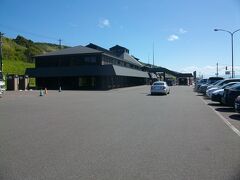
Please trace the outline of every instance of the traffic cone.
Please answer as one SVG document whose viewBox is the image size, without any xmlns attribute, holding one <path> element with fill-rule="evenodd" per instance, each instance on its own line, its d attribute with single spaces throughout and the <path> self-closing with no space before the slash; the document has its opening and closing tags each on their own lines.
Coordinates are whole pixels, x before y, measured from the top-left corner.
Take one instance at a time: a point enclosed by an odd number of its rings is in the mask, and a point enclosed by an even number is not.
<svg viewBox="0 0 240 180">
<path fill-rule="evenodd" d="M 45 95 L 49 94 L 48 93 L 47 88 L 45 88 Z"/>
<path fill-rule="evenodd" d="M 43 96 L 44 95 L 42 89 L 40 89 L 40 96 Z"/>
<path fill-rule="evenodd" d="M 61 89 L 61 85 L 59 88 L 59 92 L 63 91 Z"/>
</svg>

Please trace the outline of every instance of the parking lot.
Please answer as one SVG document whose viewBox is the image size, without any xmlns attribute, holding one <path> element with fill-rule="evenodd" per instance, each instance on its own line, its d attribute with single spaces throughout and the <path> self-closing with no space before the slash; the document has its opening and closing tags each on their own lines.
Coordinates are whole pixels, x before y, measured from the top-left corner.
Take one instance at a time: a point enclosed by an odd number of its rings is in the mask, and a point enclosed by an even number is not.
<svg viewBox="0 0 240 180">
<path fill-rule="evenodd" d="M 239 115 L 229 108 L 217 105 L 200 95 L 194 92 L 192 87 L 186 86 L 171 86 L 171 94 L 164 96 L 149 96 L 149 86 L 140 86 L 106 91 L 48 91 L 47 96 L 39 97 L 39 91 L 7 92 L 0 100 L 0 179 L 14 179 L 19 180 L 24 179 L 95 179 L 105 180 L 122 179 L 136 180 L 157 179 L 176 179 L 180 180 L 193 179 L 222 179 L 240 180 L 240 136 L 225 123 L 224 119 L 240 131 L 240 121 Z"/>
<path fill-rule="evenodd" d="M 227 121 L 239 131 L 240 131 L 240 114 L 235 111 L 234 107 L 227 106 L 225 105 L 221 105 L 220 103 L 211 101 L 209 98 L 200 94 L 196 95 L 203 98 L 201 99 L 212 109 L 225 119 L 222 119 Z"/>
</svg>

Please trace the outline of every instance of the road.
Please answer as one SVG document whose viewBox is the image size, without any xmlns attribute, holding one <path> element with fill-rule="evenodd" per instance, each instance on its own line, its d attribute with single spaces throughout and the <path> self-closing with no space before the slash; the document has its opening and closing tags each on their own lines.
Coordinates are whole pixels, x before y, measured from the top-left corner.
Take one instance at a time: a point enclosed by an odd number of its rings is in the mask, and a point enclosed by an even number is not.
<svg viewBox="0 0 240 180">
<path fill-rule="evenodd" d="M 53 91 L 49 91 L 47 96 L 39 97 L 38 92 L 8 92 L 0 101 L 0 180 L 36 180 L 40 179 L 75 180 L 153 180 L 159 179 L 164 180 L 240 180 L 240 137 L 227 126 L 215 112 L 194 93 L 191 87 L 171 87 L 171 95 L 163 96 L 149 96 L 149 86 L 142 86 L 106 91 L 64 91 L 60 93 Z"/>
</svg>

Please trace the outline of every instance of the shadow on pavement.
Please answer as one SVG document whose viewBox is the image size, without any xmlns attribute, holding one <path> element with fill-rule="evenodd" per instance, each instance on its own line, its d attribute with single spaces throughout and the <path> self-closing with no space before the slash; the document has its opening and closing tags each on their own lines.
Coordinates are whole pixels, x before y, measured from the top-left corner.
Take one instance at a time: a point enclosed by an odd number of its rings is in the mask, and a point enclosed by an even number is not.
<svg viewBox="0 0 240 180">
<path fill-rule="evenodd" d="M 213 106 L 219 107 L 223 106 L 225 106 L 219 103 L 208 103 L 208 105 Z"/>
<path fill-rule="evenodd" d="M 204 96 L 203 99 L 208 100 L 210 100 L 210 98 L 206 96 Z"/>
<path fill-rule="evenodd" d="M 235 112 L 235 109 L 232 107 L 225 107 L 223 108 L 217 108 L 214 110 L 221 112 Z"/>
<path fill-rule="evenodd" d="M 156 94 L 150 95 L 152 94 L 148 94 L 145 96 L 167 96 L 164 94 Z"/>
<path fill-rule="evenodd" d="M 232 114 L 234 115 L 230 115 L 229 118 L 231 119 L 240 121 L 240 114 Z"/>
<path fill-rule="evenodd" d="M 205 96 L 202 94 L 198 94 L 195 96 Z"/>
</svg>

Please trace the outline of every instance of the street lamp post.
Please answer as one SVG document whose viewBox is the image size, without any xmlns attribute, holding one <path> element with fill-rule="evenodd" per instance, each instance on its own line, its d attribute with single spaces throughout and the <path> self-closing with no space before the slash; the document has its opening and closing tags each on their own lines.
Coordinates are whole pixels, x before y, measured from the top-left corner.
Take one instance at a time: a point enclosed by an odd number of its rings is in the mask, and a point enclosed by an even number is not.
<svg viewBox="0 0 240 180">
<path fill-rule="evenodd" d="M 233 52 L 233 37 L 236 32 L 240 31 L 240 29 L 237 30 L 233 32 L 227 31 L 229 30 L 219 29 L 214 29 L 214 31 L 223 31 L 229 33 L 231 36 L 231 42 L 232 56 L 232 78 L 234 78 L 234 67 L 233 60 L 234 58 L 233 55 L 234 57 Z"/>
</svg>

